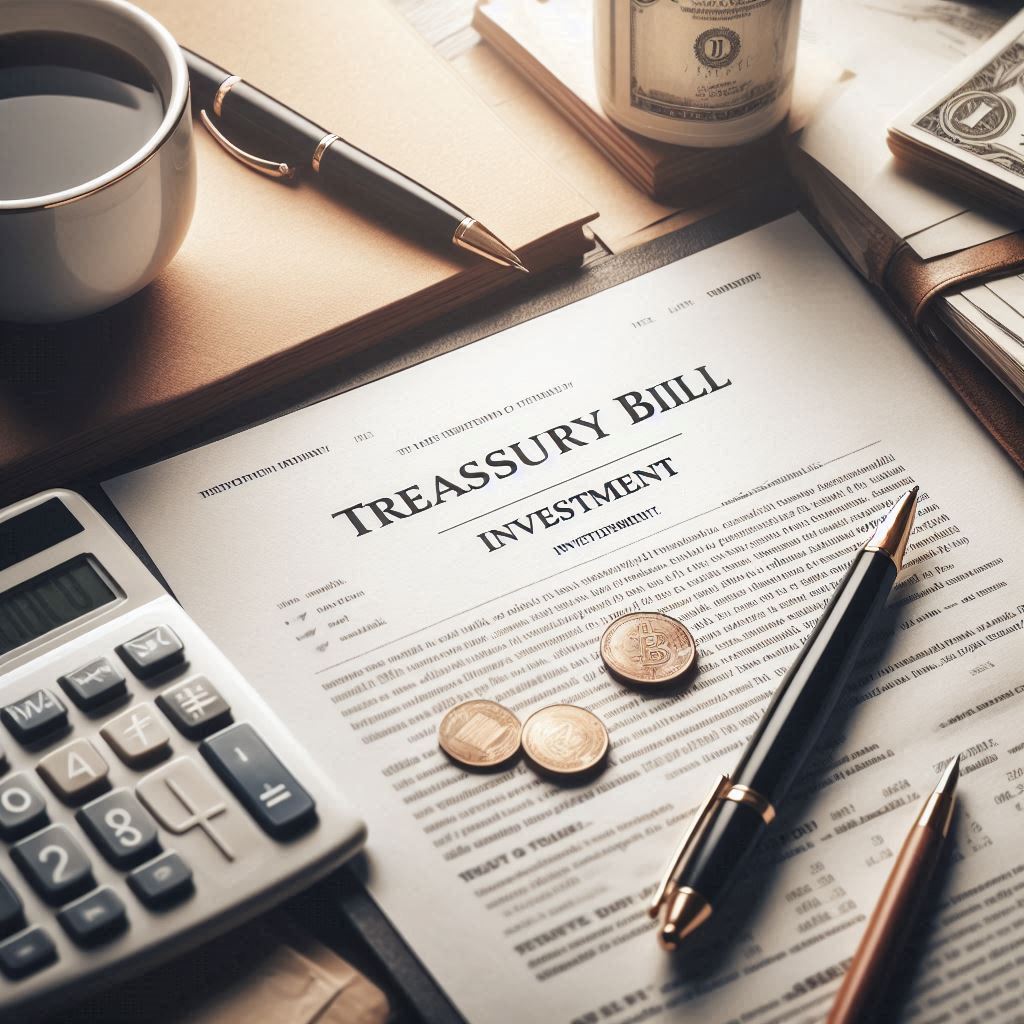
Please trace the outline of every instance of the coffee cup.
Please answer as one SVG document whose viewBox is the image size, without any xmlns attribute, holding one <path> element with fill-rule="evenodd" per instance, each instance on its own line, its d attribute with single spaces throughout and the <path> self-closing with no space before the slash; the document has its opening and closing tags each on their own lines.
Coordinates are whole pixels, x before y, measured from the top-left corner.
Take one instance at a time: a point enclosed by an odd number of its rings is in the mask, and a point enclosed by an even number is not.
<svg viewBox="0 0 1024 1024">
<path fill-rule="evenodd" d="M 170 32 L 148 14 L 123 0 L 0 0 L 0 103 L 7 111 L 0 120 L 4 152 L 0 177 L 0 320 L 35 323 L 66 321 L 103 310 L 140 291 L 164 269 L 180 247 L 191 220 L 195 202 L 196 170 L 186 62 Z"/>
</svg>

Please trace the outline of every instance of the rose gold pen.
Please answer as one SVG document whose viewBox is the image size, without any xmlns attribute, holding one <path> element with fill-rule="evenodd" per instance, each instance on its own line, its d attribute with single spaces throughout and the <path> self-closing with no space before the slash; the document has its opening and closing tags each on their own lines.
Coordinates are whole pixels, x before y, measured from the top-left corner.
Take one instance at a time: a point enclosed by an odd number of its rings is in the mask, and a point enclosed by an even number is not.
<svg viewBox="0 0 1024 1024">
<path fill-rule="evenodd" d="M 960 759 L 959 754 L 947 766 L 937 786 L 925 803 L 903 844 L 827 1018 L 827 1024 L 861 1024 L 880 1019 L 875 1013 L 893 971 L 900 963 L 900 954 L 919 910 L 948 835 L 954 812 Z"/>
</svg>

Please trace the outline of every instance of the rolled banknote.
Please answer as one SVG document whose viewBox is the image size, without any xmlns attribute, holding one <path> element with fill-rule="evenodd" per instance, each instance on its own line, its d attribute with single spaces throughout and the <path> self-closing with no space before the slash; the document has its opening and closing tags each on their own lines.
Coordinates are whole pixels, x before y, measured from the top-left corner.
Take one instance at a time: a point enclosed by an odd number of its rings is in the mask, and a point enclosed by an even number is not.
<svg viewBox="0 0 1024 1024">
<path fill-rule="evenodd" d="M 595 67 L 600 100 L 607 114 L 624 127 L 652 138 L 688 146 L 712 147 L 742 144 L 767 133 L 785 118 L 791 101 L 801 0 L 594 0 Z"/>
<path fill-rule="evenodd" d="M 989 204 L 1021 213 L 1024 209 L 1024 12 L 1013 17 L 996 35 L 910 104 L 892 123 L 888 132 L 889 147 L 895 156 L 930 176 L 942 180 Z"/>
</svg>

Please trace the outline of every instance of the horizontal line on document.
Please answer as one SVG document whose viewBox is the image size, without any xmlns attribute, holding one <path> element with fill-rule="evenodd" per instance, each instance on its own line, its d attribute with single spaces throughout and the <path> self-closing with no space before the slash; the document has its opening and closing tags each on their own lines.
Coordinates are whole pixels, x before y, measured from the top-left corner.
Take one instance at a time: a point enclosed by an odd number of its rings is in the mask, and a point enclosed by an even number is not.
<svg viewBox="0 0 1024 1024">
<path fill-rule="evenodd" d="M 603 464 L 584 471 L 574 476 L 561 480 L 533 493 L 514 500 L 506 504 L 439 531 L 438 536 L 448 532 L 532 498 L 549 490 L 563 485 L 588 474 L 604 468 L 648 450 L 658 445 L 682 436 L 682 432 L 676 434 L 619 457 Z"/>
<path fill-rule="evenodd" d="M 321 674 L 395 644 L 400 643 L 422 632 L 436 627 L 452 619 L 468 614 L 493 602 L 502 600 L 520 591 L 540 584 L 629 547 L 641 544 L 659 534 L 686 524 L 725 507 L 720 504 L 665 527 L 656 530 L 642 538 L 631 541 L 542 578 L 522 585 L 504 594 L 490 598 L 476 605 L 451 614 L 437 621 L 420 627 L 406 634 L 317 670 L 314 674 Z M 859 453 L 881 442 L 877 440 L 826 461 L 810 472 L 817 472 L 824 467 Z"/>
</svg>

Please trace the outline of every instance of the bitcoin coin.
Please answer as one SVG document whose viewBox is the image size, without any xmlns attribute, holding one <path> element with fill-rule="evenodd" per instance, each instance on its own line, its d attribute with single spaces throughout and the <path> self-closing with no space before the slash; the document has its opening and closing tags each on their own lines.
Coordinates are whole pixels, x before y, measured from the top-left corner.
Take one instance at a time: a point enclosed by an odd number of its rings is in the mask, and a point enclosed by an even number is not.
<svg viewBox="0 0 1024 1024">
<path fill-rule="evenodd" d="M 517 717 L 502 705 L 488 700 L 471 700 L 458 705 L 447 712 L 439 726 L 439 743 L 443 751 L 461 765 L 473 768 L 495 767 L 511 759 L 519 750 L 522 727 Z"/>
<path fill-rule="evenodd" d="M 609 743 L 608 733 L 600 719 L 587 710 L 573 705 L 557 704 L 538 710 L 527 719 L 522 732 L 523 749 L 530 761 L 540 768 L 558 775 L 575 775 L 590 771 L 601 763 L 608 751 Z"/>
<path fill-rule="evenodd" d="M 600 652 L 606 668 L 622 681 L 639 685 L 664 685 L 676 682 L 693 666 L 696 654 L 693 636 L 680 622 L 662 613 L 648 612 L 633 612 L 619 617 L 608 626 L 601 637 Z"/>
</svg>

